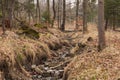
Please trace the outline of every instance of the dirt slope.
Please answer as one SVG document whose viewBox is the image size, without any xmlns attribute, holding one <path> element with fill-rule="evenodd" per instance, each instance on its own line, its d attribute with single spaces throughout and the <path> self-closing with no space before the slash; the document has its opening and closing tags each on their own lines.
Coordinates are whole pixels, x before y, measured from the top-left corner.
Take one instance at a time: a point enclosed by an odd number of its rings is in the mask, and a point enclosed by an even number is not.
<svg viewBox="0 0 120 80">
<path fill-rule="evenodd" d="M 101 52 L 97 52 L 97 47 L 96 47 L 98 39 L 97 41 L 97 29 L 95 29 L 95 26 L 91 25 L 90 30 L 89 28 L 89 33 L 84 35 L 83 39 L 84 38 L 88 36 L 92 37 L 94 41 L 87 43 L 88 44 L 86 45 L 91 47 L 91 50 L 87 49 L 80 55 L 75 57 L 73 61 L 65 68 L 64 78 L 69 78 L 66 80 L 119 80 L 120 78 L 120 44 L 119 46 L 120 40 L 120 33 L 118 32 L 112 31 L 110 30 L 106 32 L 106 39 L 107 45 L 106 49 L 105 49 Z"/>
</svg>

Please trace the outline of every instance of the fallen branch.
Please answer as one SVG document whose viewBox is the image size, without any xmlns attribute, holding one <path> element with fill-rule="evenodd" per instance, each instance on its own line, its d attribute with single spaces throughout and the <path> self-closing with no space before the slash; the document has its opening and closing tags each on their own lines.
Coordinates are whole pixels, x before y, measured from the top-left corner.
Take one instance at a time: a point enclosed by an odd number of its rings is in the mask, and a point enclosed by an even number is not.
<svg viewBox="0 0 120 80">
<path fill-rule="evenodd" d="M 59 64 L 59 65 L 52 67 L 51 68 L 51 69 L 55 69 L 63 66 L 71 62 L 73 60 L 71 59 L 68 60 L 64 62 Z"/>
</svg>

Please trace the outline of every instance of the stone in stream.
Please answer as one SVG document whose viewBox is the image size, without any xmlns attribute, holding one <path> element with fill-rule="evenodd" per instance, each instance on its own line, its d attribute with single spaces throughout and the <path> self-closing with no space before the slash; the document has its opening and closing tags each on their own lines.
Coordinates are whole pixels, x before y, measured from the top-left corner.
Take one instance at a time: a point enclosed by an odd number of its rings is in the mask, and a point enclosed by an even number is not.
<svg viewBox="0 0 120 80">
<path fill-rule="evenodd" d="M 63 77 L 64 70 L 59 70 L 59 74 L 58 77 L 59 79 Z"/>
<path fill-rule="evenodd" d="M 56 70 L 55 72 L 55 76 L 58 76 L 59 75 L 59 71 Z"/>
<path fill-rule="evenodd" d="M 46 71 L 50 69 L 47 67 L 45 67 L 44 70 L 46 70 Z"/>
<path fill-rule="evenodd" d="M 49 70 L 46 72 L 51 73 L 51 77 L 53 77 L 55 73 L 55 70 Z"/>
<path fill-rule="evenodd" d="M 55 71 L 55 77 L 56 75 L 58 79 L 61 79 L 63 76 L 64 70 L 59 70 Z"/>
<path fill-rule="evenodd" d="M 37 75 L 33 75 L 32 78 L 33 80 L 37 78 Z"/>
<path fill-rule="evenodd" d="M 36 76 L 38 75 L 33 75 L 34 78 L 38 77 Z"/>
<path fill-rule="evenodd" d="M 49 63 L 47 62 L 46 61 L 44 66 L 46 67 L 49 66 Z"/>
<path fill-rule="evenodd" d="M 42 77 L 48 77 L 55 76 L 51 73 L 53 72 L 50 72 L 46 71 L 48 72 L 43 72 L 42 75 Z"/>
<path fill-rule="evenodd" d="M 36 65 L 31 65 L 31 67 L 32 69 L 36 68 Z"/>
<path fill-rule="evenodd" d="M 38 79 L 41 79 L 43 77 L 40 75 L 38 75 Z"/>
</svg>

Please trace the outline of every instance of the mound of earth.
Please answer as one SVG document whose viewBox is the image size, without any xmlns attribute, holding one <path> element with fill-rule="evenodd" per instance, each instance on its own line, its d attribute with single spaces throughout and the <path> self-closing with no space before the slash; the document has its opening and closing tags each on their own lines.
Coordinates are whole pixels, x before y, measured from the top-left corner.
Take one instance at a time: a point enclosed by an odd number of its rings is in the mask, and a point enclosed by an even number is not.
<svg viewBox="0 0 120 80">
<path fill-rule="evenodd" d="M 53 57 L 54 54 L 55 56 L 54 50 L 58 50 L 59 49 L 64 45 L 68 45 L 69 43 L 66 41 L 61 41 L 62 36 L 58 34 L 59 35 L 55 35 L 55 33 L 48 31 L 47 31 L 43 33 L 39 33 L 40 36 L 39 39 L 32 39 L 23 35 L 19 35 L 14 32 L 10 31 L 6 31 L 6 34 L 0 37 L 0 69 L 0 77 L 2 78 L 16 80 L 31 80 L 31 76 L 29 72 L 27 70 L 31 68 L 31 65 L 37 65 L 41 63 L 43 59 L 44 60 L 49 59 Z M 61 34 L 63 33 L 58 30 L 57 32 L 59 31 Z"/>
</svg>

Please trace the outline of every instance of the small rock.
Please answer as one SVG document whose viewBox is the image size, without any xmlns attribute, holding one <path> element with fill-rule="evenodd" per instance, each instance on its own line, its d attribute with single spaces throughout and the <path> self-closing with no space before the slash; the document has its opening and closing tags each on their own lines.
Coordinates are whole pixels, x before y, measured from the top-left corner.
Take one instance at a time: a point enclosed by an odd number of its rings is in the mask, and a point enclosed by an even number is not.
<svg viewBox="0 0 120 80">
<path fill-rule="evenodd" d="M 34 69 L 36 68 L 36 65 L 32 65 L 31 68 Z"/>
<path fill-rule="evenodd" d="M 55 75 L 58 76 L 59 75 L 59 71 L 55 71 Z"/>
<path fill-rule="evenodd" d="M 50 77 L 51 76 L 51 72 L 43 72 L 42 77 Z"/>
<path fill-rule="evenodd" d="M 38 75 L 33 75 L 33 78 L 36 78 L 37 76 Z"/>
<path fill-rule="evenodd" d="M 46 67 L 43 69 L 47 70 L 50 68 Z"/>
<path fill-rule="evenodd" d="M 47 62 L 46 61 L 45 66 L 49 66 L 49 63 Z"/>
<path fill-rule="evenodd" d="M 39 79 L 43 76 L 39 75 L 38 78 Z"/>
<path fill-rule="evenodd" d="M 66 56 L 66 54 L 64 54 L 60 57 L 65 58 Z"/>
<path fill-rule="evenodd" d="M 58 77 L 61 78 L 63 77 L 64 70 L 59 70 L 59 74 Z"/>
<path fill-rule="evenodd" d="M 89 41 L 93 41 L 93 39 L 94 38 L 90 37 L 86 40 Z"/>
</svg>

